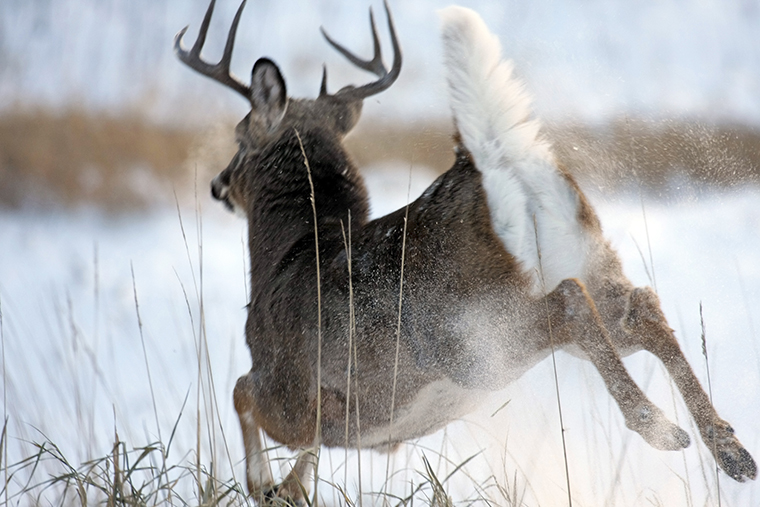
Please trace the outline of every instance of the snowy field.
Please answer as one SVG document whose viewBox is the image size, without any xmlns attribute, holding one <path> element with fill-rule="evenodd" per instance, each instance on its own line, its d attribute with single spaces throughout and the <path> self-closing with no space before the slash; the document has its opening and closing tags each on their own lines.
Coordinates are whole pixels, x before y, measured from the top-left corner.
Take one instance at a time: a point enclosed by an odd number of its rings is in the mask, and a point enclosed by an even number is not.
<svg viewBox="0 0 760 507">
<path fill-rule="evenodd" d="M 169 461 L 179 463 L 194 461 L 197 421 L 208 427 L 210 406 L 216 407 L 223 432 L 203 430 L 202 460 L 213 461 L 218 476 L 243 478 L 242 445 L 231 397 L 234 381 L 250 367 L 243 336 L 246 296 L 243 222 L 203 196 L 199 205 L 181 201 L 181 221 L 175 209 L 111 218 L 91 211 L 50 214 L 27 212 L 0 214 L 0 278 L 4 363 L 3 381 L 7 402 L 10 464 L 35 452 L 29 442 L 53 441 L 73 465 L 111 452 L 115 429 L 131 449 L 159 441 L 166 443 L 178 418 Z M 701 351 L 699 305 L 703 303 L 714 403 L 751 453 L 760 458 L 760 319 L 760 191 L 746 190 L 664 201 L 643 200 L 646 225 L 639 196 L 593 196 L 608 235 L 622 256 L 627 274 L 639 285 L 649 284 L 648 265 L 650 245 L 657 288 L 670 323 L 699 378 L 706 383 L 706 369 Z M 626 365 L 651 398 L 692 435 L 692 445 L 681 454 L 654 450 L 627 428 L 592 366 L 561 352 L 556 357 L 565 423 L 572 494 L 576 505 L 717 505 L 714 465 L 658 361 L 641 353 L 626 359 Z M 402 447 L 390 460 L 394 479 L 389 490 L 402 495 L 421 480 L 424 454 L 441 478 L 472 455 L 479 454 L 446 485 L 456 501 L 485 494 L 504 504 L 494 489 L 477 490 L 492 474 L 502 483 L 515 484 L 526 505 L 558 505 L 567 500 L 552 364 L 547 359 L 503 392 L 495 393 L 481 412 L 432 436 Z M 347 488 L 354 499 L 360 479 L 364 493 L 382 489 L 387 456 L 364 451 L 361 476 L 357 475 L 356 454 L 340 450 L 323 454 L 319 475 Z M 376 216 L 406 202 L 408 168 L 366 172 Z M 720 474 L 721 504 L 744 506 L 760 504 L 760 482 L 739 484 Z M 211 387 L 203 350 L 200 376 L 196 347 L 203 317 L 208 340 L 208 359 L 214 383 Z M 412 193 L 419 194 L 432 176 L 422 168 L 412 171 Z M 332 487 L 322 485 L 328 504 L 338 504 Z"/>
</svg>

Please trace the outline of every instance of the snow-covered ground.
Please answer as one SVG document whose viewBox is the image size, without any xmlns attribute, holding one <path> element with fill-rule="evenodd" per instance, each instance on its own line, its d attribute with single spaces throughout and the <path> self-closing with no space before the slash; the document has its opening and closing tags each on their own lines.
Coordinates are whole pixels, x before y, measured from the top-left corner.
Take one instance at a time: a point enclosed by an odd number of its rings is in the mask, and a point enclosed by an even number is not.
<svg viewBox="0 0 760 507">
<path fill-rule="evenodd" d="M 685 116 L 760 125 L 760 4 L 753 0 L 635 0 L 539 0 L 523 1 L 463 0 L 456 2 L 480 12 L 534 92 L 540 114 L 557 120 L 606 121 L 622 115 L 656 117 Z M 66 108 L 79 105 L 116 114 L 135 110 L 178 125 L 216 118 L 220 112 L 237 116 L 245 114 L 245 101 L 181 65 L 171 52 L 172 38 L 179 29 L 189 24 L 187 46 L 195 39 L 208 0 L 63 0 L 47 1 L 5 0 L 0 3 L 0 110 L 13 106 Z M 370 76 L 354 69 L 323 41 L 318 29 L 322 25 L 338 40 L 365 56 L 372 50 L 366 8 L 374 6 L 381 38 L 388 44 L 384 15 L 380 1 L 294 0 L 260 0 L 249 2 L 241 21 L 232 69 L 245 80 L 256 58 L 268 55 L 281 65 L 292 95 L 313 97 L 317 94 L 323 61 L 328 64 L 331 91 L 351 82 L 365 82 Z M 441 58 L 436 10 L 452 4 L 451 0 L 390 1 L 404 53 L 404 67 L 398 82 L 387 92 L 366 104 L 368 114 L 405 120 L 448 117 L 440 63 Z M 205 54 L 213 61 L 221 52 L 229 23 L 239 2 L 235 0 L 218 0 Z"/>
<path fill-rule="evenodd" d="M 54 441 L 73 464 L 110 453 L 116 428 L 121 440 L 134 447 L 160 440 L 166 443 L 189 393 L 172 446 L 172 462 L 189 461 L 196 446 L 198 369 L 196 342 L 201 325 L 200 292 L 219 415 L 230 456 L 225 453 L 220 431 L 215 431 L 217 474 L 228 478 L 230 461 L 239 480 L 242 476 L 242 445 L 230 395 L 235 379 L 250 367 L 243 337 L 246 298 L 244 224 L 204 197 L 199 204 L 181 202 L 182 218 L 172 209 L 119 217 L 105 217 L 94 211 L 56 213 L 28 212 L 0 214 L 0 293 L 4 354 L 3 382 L 9 421 L 10 464 L 31 453 L 29 442 Z M 650 245 L 656 283 L 666 314 L 699 378 L 706 382 L 706 370 L 701 350 L 699 304 L 703 305 L 714 403 L 755 457 L 760 457 L 760 320 L 760 190 L 745 190 L 666 202 L 642 200 L 637 196 L 593 196 L 609 237 L 622 255 L 627 273 L 638 285 L 650 284 L 640 248 L 648 265 Z M 657 361 L 641 353 L 626 359 L 626 364 L 653 400 L 691 433 L 693 445 L 681 454 L 655 451 L 627 428 L 591 365 L 560 352 L 557 361 L 573 495 L 576 505 L 641 505 L 659 501 L 661 505 L 716 504 L 714 466 Z M 399 470 L 392 491 L 409 492 L 409 481 L 420 483 L 423 453 L 442 478 L 455 465 L 482 450 L 466 468 L 472 479 L 458 473 L 449 490 L 460 500 L 477 494 L 474 486 L 494 474 L 500 481 L 516 482 L 528 505 L 558 505 L 567 499 L 552 364 L 545 360 L 505 391 L 494 394 L 482 411 L 440 433 L 403 447 L 392 459 L 392 470 Z M 405 203 L 409 168 L 401 163 L 398 170 L 367 171 L 376 214 Z M 721 474 L 722 505 L 746 506 L 760 504 L 760 482 L 738 484 Z M 385 474 L 386 456 L 362 452 L 362 491 L 379 491 Z M 321 476 L 343 484 L 345 456 L 342 450 L 322 455 Z M 412 170 L 412 198 L 421 191 L 432 176 L 421 168 Z M 358 480 L 354 452 L 348 459 L 348 490 L 354 498 Z M 208 461 L 212 446 L 204 435 L 203 459 Z M 210 381 L 205 366 L 200 380 L 207 392 Z M 202 415 L 212 403 L 200 401 Z"/>
</svg>

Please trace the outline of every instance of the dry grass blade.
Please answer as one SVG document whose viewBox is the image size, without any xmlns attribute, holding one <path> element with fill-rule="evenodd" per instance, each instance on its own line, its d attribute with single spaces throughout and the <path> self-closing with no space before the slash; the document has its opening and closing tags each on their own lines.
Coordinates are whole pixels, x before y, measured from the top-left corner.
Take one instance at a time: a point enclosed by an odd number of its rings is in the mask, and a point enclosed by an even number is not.
<svg viewBox="0 0 760 507">
<path fill-rule="evenodd" d="M 710 373 L 708 354 L 706 342 L 706 332 L 703 314 L 702 302 L 700 300 L 699 309 L 701 333 L 701 341 L 702 351 L 705 361 L 705 365 L 707 374 L 708 392 L 711 405 L 713 404 L 713 398 Z M 721 506 L 720 476 L 718 464 L 716 460 L 715 467 L 717 502 L 719 507 Z M 715 421 L 713 421 L 712 430 L 713 428 L 713 434 L 711 437 L 713 447 L 712 452 L 713 456 L 717 456 L 716 448 L 717 444 L 717 439 L 715 436 Z"/>
<path fill-rule="evenodd" d="M 399 356 L 400 352 L 403 300 L 404 278 L 405 259 L 408 219 L 411 188 L 411 173 L 413 165 L 410 163 L 407 193 L 407 203 L 405 207 L 404 221 L 403 225 L 399 283 L 398 310 L 395 350 L 390 412 L 389 429 L 388 442 L 393 442 L 392 433 L 393 427 L 398 375 Z M 386 467 L 384 489 L 389 483 L 390 457 L 389 452 L 386 461 Z"/>
<path fill-rule="evenodd" d="M 150 391 L 154 414 L 157 434 L 160 443 L 163 441 L 161 434 L 161 427 L 159 421 L 158 412 L 153 384 L 149 362 L 145 343 L 143 325 L 140 313 L 139 306 L 134 269 L 132 262 L 130 262 L 130 266 L 136 315 L 137 319 L 143 354 Z M 162 470 L 166 470 L 166 456 L 162 450 L 161 456 L 162 466 Z M 159 474 L 158 479 L 160 484 L 162 474 Z"/>
<path fill-rule="evenodd" d="M 422 492 L 430 485 L 433 490 L 433 497 L 440 498 L 441 492 L 448 502 L 452 501 L 445 492 L 444 485 L 455 476 L 464 470 L 464 467 L 482 453 L 479 452 L 470 456 L 456 466 L 443 480 L 439 480 L 430 463 L 423 451 L 422 458 L 425 471 L 416 471 L 426 479 L 416 486 L 412 487 L 408 496 L 404 497 L 400 497 L 384 492 L 377 494 L 386 500 L 392 498 L 398 501 L 397 507 L 413 505 L 415 497 Z M 444 456 L 441 457 L 453 465 L 455 463 Z M 453 503 L 443 504 L 440 503 L 431 505 L 453 505 Z"/>
<path fill-rule="evenodd" d="M 491 415 L 491 417 L 493 417 L 497 415 L 501 410 L 507 407 L 507 405 L 511 402 L 511 398 L 510 400 L 508 400 L 495 410 Z"/>
<path fill-rule="evenodd" d="M 216 433 L 213 429 L 214 425 L 218 424 L 221 438 L 233 477 L 232 482 L 236 483 L 233 463 L 222 421 L 219 406 L 206 331 L 204 299 L 203 254 L 203 222 L 201 216 L 201 206 L 198 198 L 196 173 L 195 202 L 195 220 L 198 256 L 198 273 L 197 277 L 182 216 L 179 200 L 175 192 L 174 196 L 176 209 L 187 260 L 190 270 L 198 307 L 199 317 L 196 331 L 196 325 L 186 289 L 179 275 L 175 269 L 175 275 L 180 283 L 191 324 L 196 349 L 197 369 L 197 388 L 196 397 L 197 401 L 196 448 L 196 478 L 200 497 L 207 497 L 210 493 L 203 485 L 202 476 L 201 438 L 202 432 L 201 405 L 206 409 L 206 418 L 209 424 L 208 433 L 209 444 L 212 452 L 212 463 L 216 461 Z M 208 403 L 201 403 L 202 397 L 205 402 L 208 393 Z M 207 486 L 215 483 L 206 481 Z M 204 365 L 206 376 L 204 379 Z"/>
<path fill-rule="evenodd" d="M 2 299 L 0 297 L 0 345 L 3 375 L 3 426 L 2 437 L 0 437 L 0 460 L 4 476 L 3 491 L 5 498 L 5 504 L 8 505 L 8 494 L 9 486 L 7 438 L 8 419 L 7 410 L 7 372 L 5 354 L 5 341 L 3 317 Z"/>
<path fill-rule="evenodd" d="M 348 462 L 350 416 L 351 387 L 352 367 L 356 367 L 352 363 L 352 351 L 355 346 L 354 342 L 355 326 L 354 301 L 352 267 L 351 218 L 351 213 L 349 208 L 347 217 L 348 225 L 348 237 L 343 223 L 341 220 L 341 229 L 346 253 L 348 274 L 349 294 L 349 305 L 348 354 L 347 375 L 345 427 L 345 453 L 344 462 Z M 348 482 L 348 467 L 344 465 L 344 487 Z M 345 497 L 345 493 L 341 489 L 341 494 Z M 358 397 L 356 405 L 358 413 Z M 361 499 L 361 483 L 359 495 Z M 360 468 L 359 470 L 359 477 L 361 477 Z M 359 455 L 359 464 L 361 460 Z"/>
<path fill-rule="evenodd" d="M 322 335 L 321 283 L 319 241 L 317 215 L 314 186 L 310 166 L 299 132 L 294 128 L 295 134 L 298 140 L 300 149 L 304 159 L 304 164 L 306 168 L 310 187 L 310 198 L 313 214 L 317 284 L 317 318 L 318 334 L 317 357 L 317 390 L 316 427 L 314 441 L 314 446 L 316 454 L 316 462 L 314 466 L 314 491 L 312 503 L 318 506 L 318 488 L 319 478 L 318 474 L 319 458 L 319 448 L 321 441 L 321 391 Z"/>
<path fill-rule="evenodd" d="M 505 501 L 507 506 L 512 507 L 519 507 L 525 504 L 523 501 L 525 496 L 526 490 L 524 485 L 521 493 L 518 497 L 518 484 L 517 471 L 513 475 L 512 483 L 510 484 L 508 479 L 503 486 L 497 482 L 497 489 Z"/>
<path fill-rule="evenodd" d="M 180 421 L 188 400 L 190 392 L 190 388 L 188 388 L 178 415 L 170 435 L 169 440 L 167 444 L 164 453 L 167 460 L 170 453 L 172 443 L 174 439 Z"/>
<path fill-rule="evenodd" d="M 649 266 L 639 245 L 635 238 L 631 234 L 631 238 L 636 248 L 642 262 L 643 268 L 644 266 L 645 273 L 650 283 L 654 286 L 654 280 L 652 275 L 650 272 Z"/>
<path fill-rule="evenodd" d="M 0 455 L 1 465 L 4 475 L 4 479 L 2 493 L 5 498 L 5 504 L 8 504 L 9 483 L 8 464 L 7 441 L 8 418 L 5 416 L 1 435 L 0 436 Z"/>
<path fill-rule="evenodd" d="M 537 221 L 535 214 L 533 217 L 535 240 L 537 250 L 539 273 L 546 306 L 546 311 L 552 362 L 557 403 L 559 418 L 565 470 L 565 474 L 567 489 L 568 507 L 572 507 L 572 494 L 569 471 L 569 466 L 565 434 L 565 429 L 563 417 L 561 400 L 556 363 L 554 338 L 552 328 L 548 300 L 546 296 L 547 292 L 542 263 L 542 254 L 539 241 Z"/>
<path fill-rule="evenodd" d="M 432 488 L 432 495 L 430 498 L 430 507 L 453 507 L 453 503 L 446 492 L 442 482 L 438 479 L 427 458 L 423 455 L 423 461 L 425 469 L 425 473 L 428 481 Z"/>
</svg>

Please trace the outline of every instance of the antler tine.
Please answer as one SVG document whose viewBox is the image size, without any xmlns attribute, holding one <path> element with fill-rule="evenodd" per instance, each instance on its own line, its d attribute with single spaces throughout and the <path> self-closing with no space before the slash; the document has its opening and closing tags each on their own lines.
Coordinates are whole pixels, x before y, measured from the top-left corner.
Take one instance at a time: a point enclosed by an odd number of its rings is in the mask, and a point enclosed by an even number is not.
<svg viewBox="0 0 760 507">
<path fill-rule="evenodd" d="M 343 46 L 330 37 L 323 27 L 320 27 L 321 32 L 329 44 L 356 66 L 362 69 L 373 73 L 379 77 L 382 77 L 388 73 L 383 64 L 379 40 L 377 33 L 372 10 L 370 6 L 370 21 L 374 46 L 374 57 L 370 60 L 364 60 L 356 56 Z"/>
<path fill-rule="evenodd" d="M 326 65 L 323 64 L 323 73 L 320 87 L 320 91 L 319 95 L 320 97 L 328 95 L 327 90 L 327 70 Z"/>
<path fill-rule="evenodd" d="M 194 70 L 238 92 L 250 101 L 250 87 L 243 84 L 230 74 L 230 65 L 237 28 L 246 0 L 243 0 L 235 15 L 229 31 L 222 58 L 217 64 L 211 64 L 201 59 L 200 54 L 205 42 L 208 29 L 215 4 L 215 0 L 211 0 L 200 28 L 198 37 L 192 48 L 188 51 L 182 47 L 182 39 L 188 28 L 186 27 L 179 31 L 175 37 L 174 44 L 174 50 L 180 60 Z"/>
<path fill-rule="evenodd" d="M 374 57 L 370 60 L 363 60 L 332 39 L 322 27 L 321 31 L 327 42 L 357 67 L 373 73 L 381 79 L 358 88 L 346 88 L 338 92 L 333 96 L 345 98 L 347 100 L 359 100 L 378 93 L 390 87 L 398 77 L 401 68 L 402 58 L 400 49 L 390 10 L 386 0 L 384 5 L 388 21 L 389 30 L 394 53 L 393 64 L 389 72 L 383 64 L 380 44 L 374 20 L 373 12 L 370 7 L 370 19 L 374 48 Z M 323 76 L 322 90 L 326 90 L 326 70 Z"/>
</svg>

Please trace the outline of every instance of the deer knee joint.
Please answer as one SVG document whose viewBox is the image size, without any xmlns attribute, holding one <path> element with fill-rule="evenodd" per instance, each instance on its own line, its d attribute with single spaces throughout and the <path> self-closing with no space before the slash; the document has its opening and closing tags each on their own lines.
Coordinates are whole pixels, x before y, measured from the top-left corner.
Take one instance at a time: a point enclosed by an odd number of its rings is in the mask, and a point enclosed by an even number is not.
<svg viewBox="0 0 760 507">
<path fill-rule="evenodd" d="M 566 279 L 560 283 L 554 291 L 549 296 L 550 304 L 554 302 L 560 310 L 559 315 L 562 321 L 571 321 L 588 318 L 593 312 L 593 303 L 582 283 L 575 279 Z"/>
<path fill-rule="evenodd" d="M 647 287 L 636 288 L 630 293 L 626 308 L 625 314 L 622 324 L 625 329 L 632 330 L 641 327 L 660 323 L 664 321 L 664 317 L 660 309 L 659 300 L 657 296 L 651 288 Z"/>
</svg>

